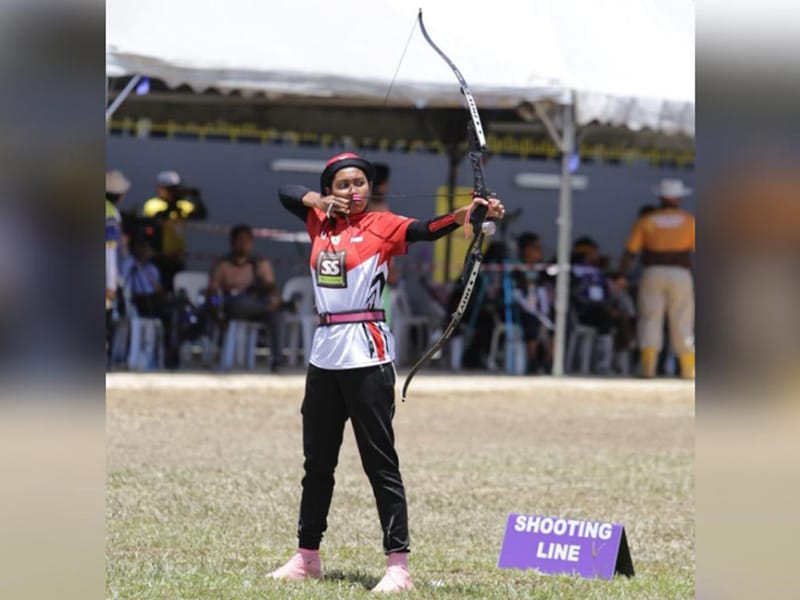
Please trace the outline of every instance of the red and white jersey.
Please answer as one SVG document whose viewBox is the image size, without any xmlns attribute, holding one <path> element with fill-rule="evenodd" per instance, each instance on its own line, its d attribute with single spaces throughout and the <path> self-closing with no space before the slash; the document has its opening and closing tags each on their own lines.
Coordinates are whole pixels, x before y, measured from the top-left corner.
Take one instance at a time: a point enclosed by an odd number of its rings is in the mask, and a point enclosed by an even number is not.
<svg viewBox="0 0 800 600">
<path fill-rule="evenodd" d="M 333 221 L 318 209 L 309 209 L 306 224 L 312 243 L 310 266 L 315 292 L 316 309 L 318 313 L 381 309 L 382 293 L 387 281 L 391 257 L 404 254 L 407 250 L 406 231 L 412 220 L 389 212 L 367 212 Z M 394 355 L 394 339 L 386 322 L 368 322 L 319 326 L 315 331 L 309 363 L 327 369 L 356 368 L 393 361 Z"/>
</svg>

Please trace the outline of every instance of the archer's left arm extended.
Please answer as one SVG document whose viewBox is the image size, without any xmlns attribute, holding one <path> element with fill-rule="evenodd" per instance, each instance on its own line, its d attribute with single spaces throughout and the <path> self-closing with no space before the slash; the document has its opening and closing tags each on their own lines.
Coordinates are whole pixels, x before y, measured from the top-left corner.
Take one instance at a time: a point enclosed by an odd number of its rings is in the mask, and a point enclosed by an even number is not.
<svg viewBox="0 0 800 600">
<path fill-rule="evenodd" d="M 406 230 L 406 242 L 427 241 L 434 241 L 450 233 L 463 225 L 469 214 L 480 205 L 488 205 L 487 218 L 502 219 L 505 213 L 504 207 L 500 199 L 496 198 L 486 199 L 475 197 L 472 204 L 458 209 L 450 213 L 436 217 L 427 221 L 413 221 Z"/>
</svg>

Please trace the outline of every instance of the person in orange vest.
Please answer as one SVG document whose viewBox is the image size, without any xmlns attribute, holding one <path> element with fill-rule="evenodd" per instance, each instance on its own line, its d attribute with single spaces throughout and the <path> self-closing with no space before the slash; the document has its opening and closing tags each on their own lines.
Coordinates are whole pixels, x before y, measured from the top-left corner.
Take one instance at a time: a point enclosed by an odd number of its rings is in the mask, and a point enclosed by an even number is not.
<svg viewBox="0 0 800 600">
<path fill-rule="evenodd" d="M 666 312 L 669 320 L 670 341 L 680 363 L 681 377 L 694 380 L 695 372 L 694 312 L 694 290 L 692 268 L 692 255 L 695 250 L 695 217 L 679 207 L 680 200 L 693 192 L 678 179 L 663 179 L 654 191 L 661 198 L 659 207 L 642 215 L 635 223 L 627 241 L 620 269 L 621 283 L 626 282 L 629 271 L 636 257 L 641 254 L 643 268 L 638 290 L 638 337 L 640 352 L 640 376 L 648 378 L 655 376 L 658 354 L 663 344 L 663 321 Z"/>
</svg>

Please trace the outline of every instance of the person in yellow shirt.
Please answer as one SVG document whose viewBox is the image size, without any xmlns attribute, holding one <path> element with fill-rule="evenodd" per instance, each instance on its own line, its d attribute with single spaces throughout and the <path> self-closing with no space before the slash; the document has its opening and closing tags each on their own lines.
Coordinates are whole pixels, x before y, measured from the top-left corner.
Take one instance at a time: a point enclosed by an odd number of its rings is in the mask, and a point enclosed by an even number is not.
<svg viewBox="0 0 800 600">
<path fill-rule="evenodd" d="M 682 378 L 693 379 L 695 374 L 694 311 L 694 291 L 692 269 L 692 255 L 695 251 L 695 220 L 693 215 L 679 207 L 680 200 L 692 192 L 679 179 L 663 179 L 654 191 L 660 197 L 660 206 L 640 217 L 634 225 L 627 241 L 620 269 L 620 276 L 625 279 L 636 256 L 641 255 L 643 270 L 639 284 L 638 301 L 639 316 L 638 331 L 641 377 L 655 377 L 657 356 L 663 344 L 663 323 L 665 312 L 668 316 L 671 346 L 678 356 Z"/>
<path fill-rule="evenodd" d="M 156 253 L 153 262 L 158 266 L 162 279 L 162 285 L 165 290 L 172 291 L 174 275 L 185 268 L 185 253 L 186 239 L 185 220 L 203 220 L 206 216 L 206 209 L 198 193 L 191 197 L 185 197 L 180 175 L 174 171 L 163 171 L 157 175 L 157 196 L 150 198 L 144 203 L 142 214 L 145 218 L 155 219 L 158 233 L 154 242 Z"/>
</svg>

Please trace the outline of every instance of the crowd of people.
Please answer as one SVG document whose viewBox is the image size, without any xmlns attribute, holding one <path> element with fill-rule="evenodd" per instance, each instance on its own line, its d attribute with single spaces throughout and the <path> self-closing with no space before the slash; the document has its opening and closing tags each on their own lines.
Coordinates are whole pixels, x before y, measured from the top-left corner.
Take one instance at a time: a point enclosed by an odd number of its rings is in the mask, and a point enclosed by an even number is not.
<svg viewBox="0 0 800 600">
<path fill-rule="evenodd" d="M 131 187 L 131 182 L 117 169 L 106 172 L 106 289 L 105 294 L 107 349 L 109 367 L 121 358 L 112 351 L 114 335 L 120 322 L 133 316 L 158 320 L 161 324 L 164 367 L 177 368 L 180 342 L 185 336 L 186 323 L 184 317 L 191 303 L 174 290 L 175 275 L 186 268 L 186 220 L 204 219 L 208 215 L 198 189 L 184 186 L 179 174 L 174 171 L 163 171 L 157 175 L 155 182 L 156 195 L 144 201 L 139 212 L 121 213 L 119 207 Z"/>
<path fill-rule="evenodd" d="M 591 332 L 590 360 L 582 372 L 604 375 L 617 374 L 637 374 L 644 378 L 676 374 L 687 379 L 694 379 L 694 299 L 692 257 L 695 249 L 694 216 L 680 208 L 680 199 L 692 193 L 680 180 L 664 179 L 653 191 L 660 203 L 641 208 L 624 247 L 622 262 L 614 269 L 609 258 L 591 236 L 580 236 L 573 242 L 570 258 L 568 337 L 580 329 Z M 526 374 L 550 373 L 552 368 L 555 319 L 557 262 L 555 256 L 545 258 L 539 234 L 525 231 L 512 242 L 500 240 L 488 249 L 480 289 L 462 327 L 467 344 L 463 358 L 463 367 L 486 368 L 493 330 L 508 321 L 515 325 L 523 342 Z M 579 371 L 574 354 L 567 352 L 566 372 Z M 449 307 L 457 300 L 460 290 L 454 290 Z"/>
<path fill-rule="evenodd" d="M 175 275 L 186 269 L 186 221 L 207 219 L 208 211 L 197 188 L 187 187 L 176 171 L 163 171 L 154 178 L 155 194 L 134 211 L 123 213 L 117 208 L 130 189 L 130 182 L 119 169 L 106 172 L 106 307 L 108 368 L 126 365 L 124 352 L 113 350 L 118 325 L 133 316 L 159 320 L 164 354 L 163 366 L 168 369 L 180 368 L 181 346 L 202 336 L 212 337 L 219 346 L 227 324 L 236 319 L 261 324 L 263 344 L 269 351 L 269 367 L 275 372 L 284 365 L 283 314 L 294 309 L 293 303 L 281 298 L 280 287 L 269 259 L 255 255 L 253 230 L 247 225 L 236 225 L 229 230 L 229 249 L 211 267 L 202 299 L 188 297 L 184 290 L 174 288 Z M 633 226 L 618 267 L 614 269 L 607 253 L 615 249 L 601 249 L 592 236 L 580 235 L 571 246 L 568 336 L 579 330 L 592 332 L 588 373 L 648 376 L 673 374 L 694 378 L 694 299 L 692 265 L 694 246 L 694 217 L 680 208 L 680 199 L 692 192 L 679 180 L 665 179 L 653 190 L 659 202 L 643 206 Z M 460 327 L 460 357 L 450 365 L 468 369 L 491 369 L 490 346 L 497 327 L 516 338 L 524 358 L 522 373 L 550 374 L 553 362 L 556 296 L 556 257 L 545 256 L 539 234 L 527 230 L 512 239 L 504 234 L 490 244 L 477 288 Z M 386 199 L 390 169 L 377 163 L 368 211 L 389 211 Z M 382 306 L 389 311 L 391 290 L 404 282 L 390 262 Z M 450 315 L 462 292 L 456 282 L 441 303 L 441 314 Z M 566 372 L 580 371 L 573 354 L 567 354 Z"/>
</svg>

